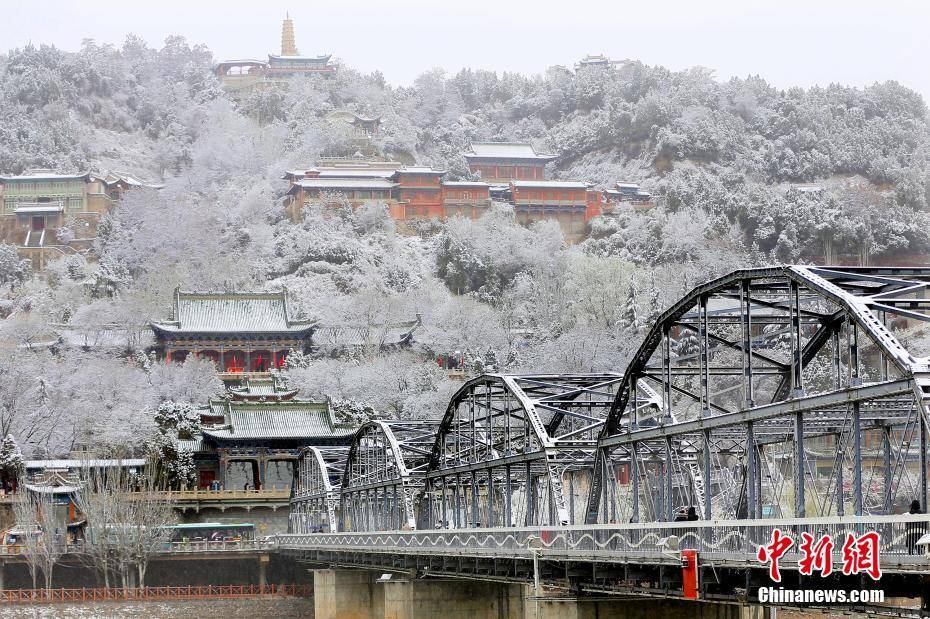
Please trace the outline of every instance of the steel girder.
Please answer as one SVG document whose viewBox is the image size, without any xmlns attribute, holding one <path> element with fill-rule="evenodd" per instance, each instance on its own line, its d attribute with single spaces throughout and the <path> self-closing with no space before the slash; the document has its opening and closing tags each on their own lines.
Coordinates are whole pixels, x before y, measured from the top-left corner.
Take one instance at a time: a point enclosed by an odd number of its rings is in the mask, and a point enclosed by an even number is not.
<svg viewBox="0 0 930 619">
<path fill-rule="evenodd" d="M 348 447 L 305 447 L 300 453 L 297 478 L 293 495 L 291 499 L 291 529 L 296 533 L 308 533 L 314 530 L 335 532 L 342 529 L 340 521 L 340 488 L 349 451 Z"/>
<path fill-rule="evenodd" d="M 621 378 L 619 374 L 567 375 L 505 375 L 491 374 L 470 380 L 453 396 L 439 427 L 426 472 L 428 519 L 432 527 L 453 528 L 547 524 L 567 524 L 576 521 L 574 504 L 584 505 L 599 434 Z"/>
<path fill-rule="evenodd" d="M 426 467 L 431 448 L 435 440 L 437 423 L 423 421 L 370 421 L 358 429 L 350 446 L 340 489 L 343 525 L 345 531 L 360 531 L 413 529 L 417 528 L 417 508 L 415 502 L 421 494 Z"/>
<path fill-rule="evenodd" d="M 737 271 L 697 287 L 661 315 L 651 328 L 627 369 L 603 429 L 586 521 L 597 522 L 608 482 L 603 463 L 619 456 L 632 458 L 632 517 L 639 520 L 639 477 L 645 462 L 656 462 L 652 480 L 647 480 L 656 519 L 672 519 L 676 502 L 698 503 L 706 518 L 761 515 L 763 467 L 780 469 L 791 459 L 792 471 L 768 470 L 768 479 L 792 477 L 796 516 L 805 516 L 807 486 L 814 487 L 814 509 L 844 513 L 843 469 L 853 469 L 852 500 L 856 514 L 866 511 L 863 473 L 864 439 L 882 433 L 881 509 L 887 511 L 916 461 L 919 481 L 913 490 L 926 508 L 927 486 L 925 441 L 930 382 L 927 358 L 907 349 L 891 332 L 889 321 L 928 321 L 930 269 L 785 266 Z M 740 472 L 738 503 L 730 502 L 725 513 L 715 512 L 711 480 L 725 472 Z M 832 436 L 834 466 L 830 482 L 823 484 L 810 442 Z M 642 417 L 644 389 L 661 402 L 652 418 Z M 689 470 L 692 488 L 690 497 L 674 496 L 677 484 L 686 484 Z M 792 453 L 774 454 L 776 444 L 793 444 Z"/>
</svg>

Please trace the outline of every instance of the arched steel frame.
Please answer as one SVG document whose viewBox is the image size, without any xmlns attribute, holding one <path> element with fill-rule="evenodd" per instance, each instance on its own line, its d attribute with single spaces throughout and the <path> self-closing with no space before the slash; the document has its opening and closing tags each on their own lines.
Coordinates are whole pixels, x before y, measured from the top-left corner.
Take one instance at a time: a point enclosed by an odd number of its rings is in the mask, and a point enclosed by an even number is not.
<svg viewBox="0 0 930 619">
<path fill-rule="evenodd" d="M 603 520 L 605 485 L 612 484 L 601 464 L 611 458 L 630 459 L 632 472 L 623 518 L 672 520 L 684 505 L 697 505 L 705 519 L 746 517 L 844 514 L 849 502 L 855 514 L 886 513 L 915 497 L 927 508 L 927 431 L 930 373 L 927 357 L 908 350 L 892 332 L 893 323 L 930 320 L 930 269 L 784 266 L 736 271 L 697 287 L 658 318 L 625 372 L 600 438 L 593 490 L 589 495 L 587 523 Z M 661 399 L 660 418 L 641 417 L 643 387 Z"/>
<path fill-rule="evenodd" d="M 327 532 L 341 530 L 340 487 L 349 451 L 348 447 L 306 447 L 300 452 L 297 477 L 290 503 L 290 530 L 294 533 Z"/>
<path fill-rule="evenodd" d="M 507 375 L 489 374 L 467 381 L 452 398 L 439 427 L 426 472 L 425 526 L 433 528 L 458 528 L 582 523 L 598 437 L 621 380 L 619 374 L 573 375 Z"/>
<path fill-rule="evenodd" d="M 349 449 L 340 492 L 344 531 L 367 531 L 417 529 L 417 501 L 421 498 L 427 461 L 436 435 L 437 423 L 424 421 L 371 421 L 359 428 Z"/>
</svg>

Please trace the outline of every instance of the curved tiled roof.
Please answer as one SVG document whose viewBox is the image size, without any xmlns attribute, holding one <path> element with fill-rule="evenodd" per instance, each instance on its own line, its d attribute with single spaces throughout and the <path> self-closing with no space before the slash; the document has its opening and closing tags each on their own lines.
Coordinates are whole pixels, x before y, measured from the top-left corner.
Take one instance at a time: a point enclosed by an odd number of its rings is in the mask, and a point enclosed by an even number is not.
<svg viewBox="0 0 930 619">
<path fill-rule="evenodd" d="M 533 159 L 547 161 L 555 159 L 556 155 L 550 154 L 538 153 L 532 145 L 527 143 L 491 142 L 474 142 L 471 146 L 471 153 L 465 153 L 466 159 L 474 158 L 493 159 Z"/>
<path fill-rule="evenodd" d="M 354 428 L 336 424 L 326 402 L 297 401 L 275 402 L 253 402 L 227 401 L 220 402 L 217 408 L 224 409 L 224 425 L 203 429 L 203 435 L 217 439 L 232 440 L 329 438 L 346 437 L 354 433 Z"/>
<path fill-rule="evenodd" d="M 175 296 L 174 320 L 151 323 L 154 329 L 163 331 L 203 333 L 298 333 L 311 330 L 314 323 L 307 321 L 294 321 L 289 317 L 285 292 L 259 293 L 243 293 L 239 292 L 209 293 L 185 292 L 177 290 Z"/>
</svg>

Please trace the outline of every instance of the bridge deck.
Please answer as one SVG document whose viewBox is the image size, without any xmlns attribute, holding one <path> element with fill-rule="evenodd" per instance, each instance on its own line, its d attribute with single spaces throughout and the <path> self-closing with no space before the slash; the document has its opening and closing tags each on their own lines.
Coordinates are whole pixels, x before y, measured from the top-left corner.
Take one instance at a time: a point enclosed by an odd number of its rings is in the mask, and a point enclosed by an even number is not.
<svg viewBox="0 0 930 619">
<path fill-rule="evenodd" d="M 532 559 L 535 555 L 548 561 L 657 565 L 679 565 L 681 549 L 696 549 L 702 565 L 764 568 L 757 558 L 758 547 L 769 542 L 773 527 L 792 536 L 796 543 L 779 563 L 783 569 L 796 569 L 801 556 L 798 548 L 801 532 L 807 532 L 817 537 L 828 533 L 834 539 L 834 564 L 842 565 L 842 545 L 848 533 L 859 535 L 871 531 L 879 533 L 882 571 L 886 573 L 913 573 L 930 571 L 930 555 L 924 554 L 925 547 L 915 548 L 914 541 L 930 529 L 930 515 L 879 516 L 692 522 L 446 530 L 296 534 L 277 535 L 275 547 L 284 552 L 309 550 L 377 554 Z"/>
</svg>

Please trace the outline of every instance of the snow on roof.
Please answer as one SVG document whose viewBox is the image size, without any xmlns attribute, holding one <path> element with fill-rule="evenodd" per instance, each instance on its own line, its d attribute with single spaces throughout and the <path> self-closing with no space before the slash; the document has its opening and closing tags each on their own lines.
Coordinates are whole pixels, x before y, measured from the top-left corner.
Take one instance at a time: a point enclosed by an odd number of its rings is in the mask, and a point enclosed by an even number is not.
<svg viewBox="0 0 930 619">
<path fill-rule="evenodd" d="M 115 171 L 110 171 L 104 176 L 100 178 L 105 184 L 110 185 L 117 183 L 122 182 L 129 186 L 136 187 L 145 187 L 159 189 L 165 186 L 162 184 L 154 183 L 143 179 L 133 174 Z"/>
<path fill-rule="evenodd" d="M 590 186 L 588 183 L 577 181 L 557 181 L 535 180 L 514 180 L 510 183 L 517 188 L 542 188 L 565 189 L 586 189 Z"/>
<path fill-rule="evenodd" d="M 281 399 L 287 399 L 291 398 L 297 394 L 298 390 L 287 388 L 275 378 L 251 378 L 246 380 L 244 386 L 233 387 L 229 387 L 228 390 L 233 399 L 258 399 L 262 398 Z"/>
<path fill-rule="evenodd" d="M 284 333 L 298 333 L 311 330 L 312 323 L 305 321 L 292 321 L 288 314 L 286 298 L 286 292 L 258 293 L 227 292 L 221 293 L 201 293 L 176 291 L 174 321 L 152 322 L 153 328 L 161 331 L 207 333 Z"/>
<path fill-rule="evenodd" d="M 397 186 L 396 183 L 392 183 L 382 178 L 354 178 L 350 179 L 330 178 L 310 178 L 297 181 L 294 186 L 313 189 L 329 189 L 333 190 L 346 189 L 391 189 Z"/>
<path fill-rule="evenodd" d="M 7 181 L 32 180 L 86 180 L 90 177 L 88 173 L 60 174 L 53 171 L 37 170 L 28 170 L 20 175 L 0 175 L 0 181 L 9 182 Z"/>
<path fill-rule="evenodd" d="M 267 60 L 249 59 L 232 59 L 230 60 L 224 60 L 218 63 L 218 65 L 235 64 L 246 64 L 244 63 L 267 65 Z"/>
<path fill-rule="evenodd" d="M 396 171 L 403 173 L 432 174 L 439 174 L 437 175 L 445 174 L 445 170 L 436 170 L 428 166 L 406 166 Z"/>
<path fill-rule="evenodd" d="M 50 486 L 25 483 L 24 485 L 30 492 L 45 494 L 70 494 L 78 491 L 83 487 L 80 485 L 52 485 Z"/>
<path fill-rule="evenodd" d="M 177 439 L 176 443 L 179 451 L 188 451 L 194 453 L 210 453 L 215 452 L 215 448 L 212 445 L 204 444 L 202 435 L 193 439 Z"/>
<path fill-rule="evenodd" d="M 119 350 L 124 350 L 130 348 L 130 333 L 128 328 L 104 328 L 63 325 L 55 329 L 63 346 L 74 347 Z"/>
<path fill-rule="evenodd" d="M 18 214 L 43 213 L 58 213 L 63 211 L 63 206 L 60 201 L 56 203 L 42 204 L 31 204 L 27 206 L 16 206 L 13 211 Z"/>
<path fill-rule="evenodd" d="M 616 185 L 619 188 L 633 188 L 637 189 L 639 188 L 639 184 L 638 183 L 630 182 L 617 182 Z"/>
<path fill-rule="evenodd" d="M 332 55 L 307 56 L 297 55 L 292 56 L 290 55 L 281 55 L 269 54 L 269 60 L 282 60 L 280 59 L 299 61 L 328 61 Z"/>
<path fill-rule="evenodd" d="M 442 186 L 453 187 L 490 187 L 490 184 L 484 182 L 478 181 L 444 181 Z"/>
<path fill-rule="evenodd" d="M 378 168 L 340 168 L 322 168 L 318 170 L 319 178 L 382 178 L 386 179 L 396 173 L 398 169 Z"/>
<path fill-rule="evenodd" d="M 471 153 L 465 153 L 466 159 L 471 158 L 507 158 L 549 160 L 555 159 L 557 155 L 538 153 L 531 144 L 527 143 L 489 142 L 477 142 L 471 144 Z"/>
<path fill-rule="evenodd" d="M 221 404 L 225 410 L 225 425 L 221 427 L 203 428 L 204 436 L 227 440 L 242 439 L 309 438 L 316 437 L 323 438 L 346 437 L 355 432 L 354 428 L 339 425 L 335 423 L 326 402 L 294 401 L 266 403 L 228 401 Z"/>
<path fill-rule="evenodd" d="M 421 326 L 421 320 L 419 318 L 405 322 L 358 326 L 348 325 L 320 325 L 314 335 L 314 341 L 319 344 L 327 346 L 338 347 L 376 346 L 380 347 L 402 345 L 412 341 L 414 332 Z"/>
<path fill-rule="evenodd" d="M 29 460 L 25 461 L 25 469 L 66 469 L 89 468 L 128 467 L 140 467 L 146 465 L 146 460 L 141 458 L 132 458 L 128 459 L 61 459 Z"/>
</svg>

